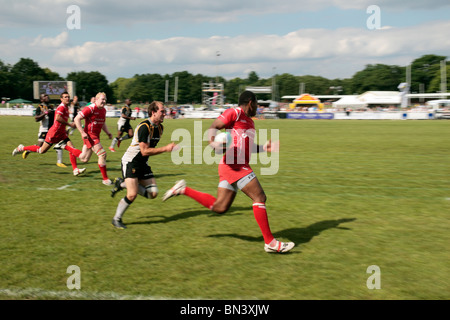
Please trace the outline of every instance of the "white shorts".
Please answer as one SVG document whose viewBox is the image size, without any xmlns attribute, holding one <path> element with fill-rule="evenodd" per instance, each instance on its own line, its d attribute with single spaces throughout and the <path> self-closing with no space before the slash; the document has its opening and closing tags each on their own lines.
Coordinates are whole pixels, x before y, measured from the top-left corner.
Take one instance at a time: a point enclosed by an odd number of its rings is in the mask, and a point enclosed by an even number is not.
<svg viewBox="0 0 450 320">
<path fill-rule="evenodd" d="M 232 184 L 231 184 L 226 180 L 224 180 L 220 181 L 218 187 L 228 189 L 232 191 L 237 192 L 238 190 L 242 190 L 249 182 L 253 180 L 256 176 L 254 172 L 252 172 L 237 181 Z"/>
</svg>

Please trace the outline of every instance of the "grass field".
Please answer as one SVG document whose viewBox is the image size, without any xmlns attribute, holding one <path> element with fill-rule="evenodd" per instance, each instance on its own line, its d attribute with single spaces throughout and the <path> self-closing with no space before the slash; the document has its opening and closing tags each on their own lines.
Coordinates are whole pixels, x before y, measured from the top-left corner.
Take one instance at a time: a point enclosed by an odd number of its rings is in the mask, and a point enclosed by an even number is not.
<svg viewBox="0 0 450 320">
<path fill-rule="evenodd" d="M 279 129 L 281 148 L 278 174 L 260 175 L 261 164 L 253 166 L 268 197 L 267 206 L 272 231 L 279 239 L 295 241 L 296 247 L 287 255 L 273 255 L 264 252 L 262 237 L 252 212 L 250 199 L 239 193 L 231 210 L 224 215 L 213 214 L 188 197 L 178 197 L 163 203 L 160 196 L 177 180 L 185 179 L 192 188 L 215 194 L 218 182 L 216 165 L 196 164 L 173 165 L 169 153 L 149 158 L 161 195 L 152 201 L 139 196 L 123 217 L 129 229 L 116 231 L 110 223 L 122 193 L 110 198 L 110 187 L 103 186 L 95 154 L 86 166 L 88 174 L 83 177 L 73 177 L 67 152 L 63 153 L 67 169 L 56 167 L 56 154 L 51 150 L 46 155 L 31 154 L 25 161 L 20 156 L 12 157 L 11 152 L 20 143 L 28 145 L 36 143 L 38 126 L 31 117 L 2 116 L 0 120 L 1 135 L 0 206 L 2 217 L 0 231 L 0 299 L 255 299 L 284 300 L 325 299 L 450 299 L 450 293 L 450 182 L 450 121 L 342 121 L 256 120 L 257 129 Z M 169 143 L 173 129 L 184 128 L 193 132 L 194 120 L 167 120 L 161 145 Z M 120 176 L 120 159 L 129 139 L 114 153 L 108 152 L 108 171 L 111 178 Z M 67 267 L 77 264 L 81 271 L 81 290 L 67 289 Z M 381 289 L 369 289 L 367 268 L 373 265 L 379 266 Z M 71 138 L 76 147 L 81 147 L 81 136 L 76 132 Z M 108 119 L 109 129 L 114 132 L 117 119 Z M 212 120 L 203 120 L 203 129 L 207 128 Z M 110 140 L 103 136 L 104 146 L 108 148 Z"/>
</svg>

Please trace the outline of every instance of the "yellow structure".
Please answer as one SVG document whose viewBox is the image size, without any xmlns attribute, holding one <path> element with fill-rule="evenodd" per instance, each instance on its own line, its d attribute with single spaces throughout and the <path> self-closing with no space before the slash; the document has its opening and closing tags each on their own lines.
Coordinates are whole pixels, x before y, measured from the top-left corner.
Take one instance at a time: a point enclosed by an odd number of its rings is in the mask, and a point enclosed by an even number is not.
<svg viewBox="0 0 450 320">
<path fill-rule="evenodd" d="M 305 108 L 316 107 L 318 111 L 322 111 L 323 109 L 323 103 L 318 99 L 308 94 L 303 94 L 297 98 L 293 100 L 293 102 L 289 104 L 290 109 L 297 109 L 295 108 L 301 109 Z"/>
</svg>

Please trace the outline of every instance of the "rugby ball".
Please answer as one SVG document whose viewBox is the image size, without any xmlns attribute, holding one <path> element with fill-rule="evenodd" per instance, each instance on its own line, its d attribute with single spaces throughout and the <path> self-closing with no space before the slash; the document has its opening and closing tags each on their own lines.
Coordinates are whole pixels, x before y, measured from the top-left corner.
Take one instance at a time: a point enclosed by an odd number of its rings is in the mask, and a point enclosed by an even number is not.
<svg viewBox="0 0 450 320">
<path fill-rule="evenodd" d="M 214 141 L 219 143 L 223 144 L 225 148 L 228 148 L 230 146 L 232 139 L 231 135 L 229 132 L 225 131 L 226 132 L 221 132 L 216 135 Z"/>
</svg>

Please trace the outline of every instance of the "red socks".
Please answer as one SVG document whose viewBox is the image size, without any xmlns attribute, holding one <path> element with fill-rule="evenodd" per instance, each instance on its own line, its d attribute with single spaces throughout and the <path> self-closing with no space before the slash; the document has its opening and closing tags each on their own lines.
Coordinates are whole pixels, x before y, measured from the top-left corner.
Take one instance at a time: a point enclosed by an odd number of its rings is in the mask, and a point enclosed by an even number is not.
<svg viewBox="0 0 450 320">
<path fill-rule="evenodd" d="M 265 203 L 253 203 L 253 208 L 254 216 L 260 228 L 263 235 L 264 240 L 266 244 L 270 244 L 270 243 L 274 238 L 274 237 L 271 232 L 268 220 L 267 212 L 266 210 Z"/>
<path fill-rule="evenodd" d="M 69 155 L 70 161 L 73 169 L 74 171 L 77 167 L 77 157 L 71 153 L 69 153 Z"/>
<path fill-rule="evenodd" d="M 38 152 L 40 148 L 40 146 L 34 145 L 30 146 L 26 146 L 22 149 L 25 151 Z"/>
<path fill-rule="evenodd" d="M 71 147 L 67 145 L 66 144 L 65 149 L 68 151 L 76 157 L 78 158 L 82 152 L 79 150 L 75 148 Z"/>
<path fill-rule="evenodd" d="M 107 174 L 106 165 L 102 166 L 99 164 L 100 171 L 102 175 L 103 180 L 107 180 L 108 178 Z"/>
<path fill-rule="evenodd" d="M 253 208 L 254 216 L 261 230 L 264 240 L 265 244 L 270 244 L 274 237 L 270 229 L 265 203 L 254 203 Z M 200 192 L 196 190 L 186 187 L 183 194 L 193 199 L 205 207 L 211 210 L 217 198 L 209 194 Z"/>
<path fill-rule="evenodd" d="M 211 210 L 216 200 L 217 199 L 213 196 L 209 194 L 200 192 L 196 190 L 186 187 L 184 192 L 184 196 L 185 195 L 193 199 L 202 205 L 210 210 Z"/>
</svg>

